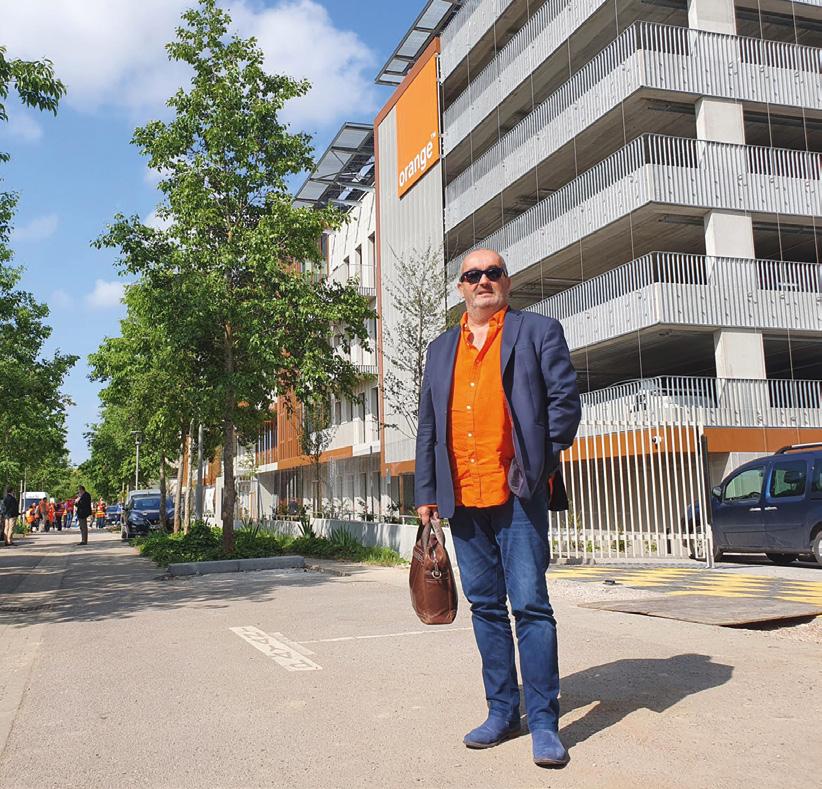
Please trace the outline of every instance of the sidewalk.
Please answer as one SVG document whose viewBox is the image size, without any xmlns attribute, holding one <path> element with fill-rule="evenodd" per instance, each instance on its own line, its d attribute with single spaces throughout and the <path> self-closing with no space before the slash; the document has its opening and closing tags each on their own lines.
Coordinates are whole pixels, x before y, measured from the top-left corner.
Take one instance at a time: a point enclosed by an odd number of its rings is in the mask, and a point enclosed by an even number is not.
<svg viewBox="0 0 822 789">
<path fill-rule="evenodd" d="M 37 535 L 12 562 L 32 566 L 25 553 L 63 566 L 59 586 L 37 612 L 0 611 L 2 646 L 19 681 L 17 702 L 2 701 L 10 731 L 0 754 L 1 787 L 338 787 L 368 784 L 383 787 L 589 787 L 600 789 L 815 786 L 822 767 L 818 743 L 819 699 L 811 690 L 820 680 L 822 645 L 796 642 L 767 632 L 725 629 L 579 608 L 576 603 L 596 595 L 642 595 L 644 591 L 552 580 L 551 590 L 559 624 L 563 691 L 562 734 L 573 760 L 563 771 L 544 771 L 532 765 L 527 735 L 485 752 L 470 752 L 461 745 L 462 734 L 485 717 L 479 666 L 465 601 L 453 626 L 426 629 L 410 613 L 406 569 L 353 567 L 347 577 L 318 572 L 276 571 L 162 581 L 160 570 L 110 534 L 93 534 L 88 549 L 70 547 L 71 535 Z"/>
</svg>

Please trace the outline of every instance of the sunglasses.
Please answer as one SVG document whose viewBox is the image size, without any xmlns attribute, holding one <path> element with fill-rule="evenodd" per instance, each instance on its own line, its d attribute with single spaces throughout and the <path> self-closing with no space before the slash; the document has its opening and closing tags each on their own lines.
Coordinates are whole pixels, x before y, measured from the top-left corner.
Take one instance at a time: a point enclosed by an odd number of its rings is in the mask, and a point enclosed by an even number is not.
<svg viewBox="0 0 822 789">
<path fill-rule="evenodd" d="M 473 285 L 478 284 L 484 275 L 492 282 L 498 282 L 503 276 L 507 276 L 507 272 L 501 267 L 497 266 L 493 266 L 483 270 L 479 269 L 472 269 L 465 272 L 460 276 L 459 281 L 463 283 L 466 282 Z"/>
</svg>

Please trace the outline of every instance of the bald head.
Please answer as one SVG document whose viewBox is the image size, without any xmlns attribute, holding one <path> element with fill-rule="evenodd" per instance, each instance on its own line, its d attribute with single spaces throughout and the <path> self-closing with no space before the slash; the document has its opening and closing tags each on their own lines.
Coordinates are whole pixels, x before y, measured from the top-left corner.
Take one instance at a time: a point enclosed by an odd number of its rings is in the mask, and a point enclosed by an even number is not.
<svg viewBox="0 0 822 789">
<path fill-rule="evenodd" d="M 480 248 L 472 251 L 464 258 L 461 268 L 460 274 L 475 268 L 487 268 L 493 266 L 499 266 L 507 273 L 507 266 L 504 259 L 497 251 L 486 248 Z"/>
<path fill-rule="evenodd" d="M 457 287 L 463 297 L 470 320 L 476 323 L 485 323 L 497 312 L 506 307 L 511 285 L 505 261 L 497 251 L 485 248 L 472 250 L 463 260 Z"/>
</svg>

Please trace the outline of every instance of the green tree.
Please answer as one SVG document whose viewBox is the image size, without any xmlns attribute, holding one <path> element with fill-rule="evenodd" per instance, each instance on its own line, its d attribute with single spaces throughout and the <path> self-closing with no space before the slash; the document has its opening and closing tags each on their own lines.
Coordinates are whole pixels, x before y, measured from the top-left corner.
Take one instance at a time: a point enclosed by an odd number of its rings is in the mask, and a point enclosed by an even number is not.
<svg viewBox="0 0 822 789">
<path fill-rule="evenodd" d="M 321 462 L 322 456 L 332 442 L 337 428 L 333 423 L 329 398 L 319 397 L 308 397 L 301 405 L 301 413 L 299 423 L 299 432 L 300 446 L 303 453 L 310 459 L 313 472 L 313 511 L 318 514 L 322 509 L 321 470 Z"/>
<path fill-rule="evenodd" d="M 18 197 L 16 193 L 0 191 L 0 358 L 3 364 L 0 379 L 0 481 L 13 484 L 25 476 L 34 481 L 55 483 L 67 470 L 65 416 L 69 400 L 60 393 L 61 382 L 77 357 L 56 352 L 51 358 L 43 356 L 43 348 L 52 331 L 45 323 L 49 310 L 28 292 L 16 289 L 23 269 L 12 265 L 13 254 L 9 246 L 12 224 Z M 7 120 L 6 102 L 12 87 L 23 105 L 56 113 L 58 101 L 65 91 L 63 84 L 56 79 L 50 61 L 27 61 L 7 58 L 5 47 L 0 46 L 0 122 Z M 0 151 L 0 162 L 8 161 L 9 154 Z"/>
<path fill-rule="evenodd" d="M 6 101 L 13 86 L 21 103 L 27 106 L 56 114 L 60 98 L 65 94 L 65 85 L 55 77 L 51 61 L 45 59 L 38 61 L 26 61 L 18 59 L 9 59 L 6 54 L 6 47 L 0 44 L 0 123 L 8 120 Z M 0 152 L 0 161 L 7 161 L 9 157 L 7 153 Z"/>
<path fill-rule="evenodd" d="M 308 83 L 263 71 L 263 55 L 255 40 L 229 36 L 230 17 L 211 0 L 201 0 L 197 8 L 185 13 L 175 41 L 166 46 L 171 59 L 190 65 L 194 75 L 188 90 L 181 89 L 167 102 L 174 114 L 170 122 L 154 121 L 136 130 L 133 140 L 154 168 L 165 175 L 159 186 L 164 198 L 157 212 L 171 224 L 163 233 L 144 227 L 138 218 L 119 217 L 99 243 L 120 248 L 124 270 L 189 291 L 184 310 L 166 330 L 175 350 L 189 344 L 199 352 L 206 385 L 198 393 L 203 423 L 220 429 L 224 477 L 222 516 L 224 547 L 228 554 L 234 550 L 235 458 L 237 441 L 253 443 L 277 393 L 293 392 L 300 400 L 319 393 L 352 392 L 357 379 L 356 368 L 328 342 L 330 324 L 342 326 L 344 351 L 355 336 L 367 344 L 365 321 L 374 314 L 354 287 L 330 283 L 316 284 L 301 271 L 301 262 L 320 259 L 319 237 L 324 229 L 338 227 L 342 216 L 335 209 L 295 209 L 286 179 L 312 167 L 310 138 L 292 133 L 278 117 L 285 103 L 305 95 Z"/>
<path fill-rule="evenodd" d="M 143 478 L 159 478 L 161 494 L 161 520 L 165 526 L 165 505 L 168 459 L 179 455 L 181 444 L 187 434 L 189 422 L 197 412 L 197 393 L 202 383 L 198 375 L 198 354 L 192 346 L 175 346 L 166 330 L 180 313 L 175 299 L 180 293 L 156 288 L 149 277 L 127 288 L 124 299 L 128 314 L 120 323 L 120 336 L 105 339 L 98 350 L 90 355 L 91 377 L 106 384 L 101 393 L 105 417 L 92 441 L 92 457 L 101 481 L 106 480 L 108 488 L 134 476 L 134 433 L 139 431 L 141 438 L 141 470 Z M 111 432 L 116 432 L 116 439 L 111 440 Z"/>
</svg>

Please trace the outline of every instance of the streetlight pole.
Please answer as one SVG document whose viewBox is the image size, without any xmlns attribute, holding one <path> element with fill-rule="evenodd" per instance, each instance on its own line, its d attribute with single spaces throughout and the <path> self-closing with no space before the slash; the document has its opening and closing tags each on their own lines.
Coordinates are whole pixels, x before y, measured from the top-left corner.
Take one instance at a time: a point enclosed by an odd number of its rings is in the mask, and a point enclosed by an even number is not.
<svg viewBox="0 0 822 789">
<path fill-rule="evenodd" d="M 132 431 L 135 438 L 136 452 L 135 479 L 135 490 L 139 488 L 139 459 L 140 453 L 141 435 L 141 431 Z"/>
</svg>

